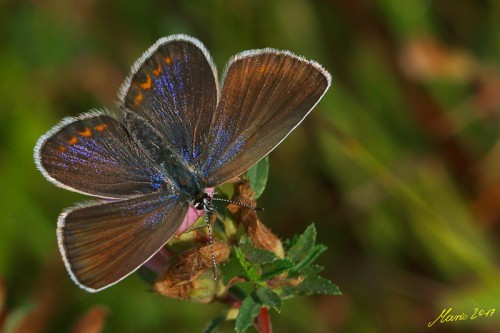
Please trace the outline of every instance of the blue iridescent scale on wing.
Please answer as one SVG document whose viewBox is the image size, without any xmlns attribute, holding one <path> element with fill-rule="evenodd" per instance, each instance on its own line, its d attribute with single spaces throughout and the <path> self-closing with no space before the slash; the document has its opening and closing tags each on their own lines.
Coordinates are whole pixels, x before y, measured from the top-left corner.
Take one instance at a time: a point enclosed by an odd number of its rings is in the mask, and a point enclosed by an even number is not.
<svg viewBox="0 0 500 333">
<path fill-rule="evenodd" d="M 208 179 L 212 171 L 218 169 L 233 159 L 237 154 L 241 153 L 245 143 L 245 138 L 242 134 L 234 140 L 232 135 L 233 131 L 229 130 L 227 124 L 216 124 L 212 132 L 212 136 L 214 139 L 211 146 L 212 148 L 210 154 L 208 154 L 206 159 L 201 166 L 203 175 Z"/>
<path fill-rule="evenodd" d="M 102 137 L 92 138 L 86 138 L 78 137 L 78 144 L 67 144 L 65 150 L 60 152 L 61 158 L 59 161 L 59 166 L 66 168 L 78 168 L 79 165 L 94 169 L 95 174 L 98 174 L 104 171 L 99 168 L 99 164 L 106 164 L 109 166 L 114 168 L 119 167 L 120 162 L 116 158 L 111 155 L 107 154 L 104 148 L 106 145 L 106 141 Z"/>
<path fill-rule="evenodd" d="M 201 163 L 200 158 L 204 150 L 208 149 L 206 141 L 217 101 L 217 84 L 211 59 L 207 58 L 208 52 L 199 44 L 185 40 L 177 40 L 173 38 L 164 43 L 160 43 L 150 50 L 141 58 L 141 62 L 134 65 L 135 71 L 122 88 L 122 103 L 123 107 L 134 112 L 143 118 L 152 126 L 160 132 L 164 143 L 181 164 L 189 165 L 193 170 L 201 173 Z M 151 82 L 151 87 L 146 83 Z"/>
<path fill-rule="evenodd" d="M 155 174 L 151 174 L 150 177 L 150 185 L 153 191 L 154 191 L 158 190 L 161 186 L 165 184 L 166 180 L 163 174 L 159 173 Z"/>
<path fill-rule="evenodd" d="M 165 68 L 158 77 L 153 77 L 153 88 L 155 100 L 157 106 L 161 106 L 160 113 L 167 118 L 163 120 L 169 123 L 173 120 L 173 116 L 179 114 L 188 107 L 188 103 L 187 96 L 183 93 L 185 89 L 185 84 L 182 79 L 182 68 L 181 70 L 182 63 L 179 59 L 173 58 L 171 64 Z M 169 108 L 169 112 L 161 111 Z"/>
<path fill-rule="evenodd" d="M 160 166 L 155 164 L 143 150 L 138 147 L 136 143 L 132 141 L 126 129 L 115 119 L 107 115 L 94 112 L 82 116 L 78 118 L 69 118 L 50 131 L 51 135 L 47 137 L 42 137 L 38 144 L 39 167 L 46 176 L 59 186 L 79 192 L 99 197 L 117 199 L 136 195 L 149 193 L 155 190 L 162 173 Z"/>
</svg>

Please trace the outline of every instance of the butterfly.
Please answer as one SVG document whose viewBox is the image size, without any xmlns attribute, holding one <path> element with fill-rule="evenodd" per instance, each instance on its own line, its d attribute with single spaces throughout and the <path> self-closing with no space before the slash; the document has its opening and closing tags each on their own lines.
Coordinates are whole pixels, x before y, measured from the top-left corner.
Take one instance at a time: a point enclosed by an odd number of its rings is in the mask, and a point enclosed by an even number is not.
<svg viewBox="0 0 500 333">
<path fill-rule="evenodd" d="M 62 188 L 98 198 L 66 209 L 59 216 L 57 226 L 58 246 L 68 273 L 77 285 L 90 292 L 96 292 L 115 284 L 135 271 L 156 253 L 175 235 L 183 231 L 205 212 L 213 211 L 212 201 L 213 189 L 238 177 L 274 149 L 307 115 L 320 100 L 330 86 L 332 76 L 319 64 L 289 52 L 269 48 L 242 52 L 232 57 L 219 84 L 216 67 L 207 49 L 198 39 L 184 35 L 172 35 L 158 40 L 133 65 L 130 74 L 119 89 L 118 113 L 94 110 L 75 117 L 67 117 L 39 138 L 34 150 L 35 164 L 46 179 Z"/>
</svg>

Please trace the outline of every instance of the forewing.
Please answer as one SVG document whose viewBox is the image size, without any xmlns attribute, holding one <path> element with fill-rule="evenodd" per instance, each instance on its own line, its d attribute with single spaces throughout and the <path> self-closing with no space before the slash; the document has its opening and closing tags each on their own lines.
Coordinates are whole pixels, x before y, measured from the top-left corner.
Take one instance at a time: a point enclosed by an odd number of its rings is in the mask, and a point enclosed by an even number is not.
<svg viewBox="0 0 500 333">
<path fill-rule="evenodd" d="M 271 49 L 244 52 L 234 57 L 228 66 L 223 85 L 218 107 L 210 128 L 208 148 L 204 153 L 202 171 L 209 186 L 219 185 L 241 174 L 271 151 L 299 124 L 318 102 L 329 87 L 331 80 L 330 74 L 317 63 L 294 55 L 286 51 L 279 51 Z"/>
<path fill-rule="evenodd" d="M 127 276 L 136 270 L 159 250 L 175 233 L 182 222 L 187 210 L 187 204 L 181 203 L 177 195 L 168 195 L 164 193 L 155 193 L 120 201 L 88 204 L 70 209 L 62 213 L 59 218 L 57 231 L 59 247 L 66 267 L 72 278 L 79 286 L 88 291 L 95 292 L 114 284 Z"/>
<path fill-rule="evenodd" d="M 183 35 L 175 35 L 161 39 L 148 50 L 143 55 L 134 65 L 130 76 L 121 87 L 120 98 L 123 107 L 134 112 L 159 131 L 162 141 L 158 146 L 163 151 L 167 150 L 176 153 L 178 161 L 184 161 L 188 163 L 195 163 L 206 145 L 206 138 L 217 102 L 217 83 L 215 67 L 206 48 L 196 39 Z"/>
<path fill-rule="evenodd" d="M 34 151 L 34 157 L 37 166 L 45 177 L 58 186 L 77 192 L 105 198 L 119 198 L 152 192 L 165 182 L 157 168 L 130 138 L 125 128 L 116 120 L 110 116 L 97 112 L 91 112 L 75 118 L 70 117 L 65 119 L 39 139 Z"/>
</svg>

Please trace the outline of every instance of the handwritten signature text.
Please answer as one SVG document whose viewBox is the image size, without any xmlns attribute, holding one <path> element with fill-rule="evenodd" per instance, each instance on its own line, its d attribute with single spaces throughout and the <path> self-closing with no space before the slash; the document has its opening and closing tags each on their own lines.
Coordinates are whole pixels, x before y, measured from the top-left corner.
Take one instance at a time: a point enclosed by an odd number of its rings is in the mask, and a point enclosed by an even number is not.
<svg viewBox="0 0 500 333">
<path fill-rule="evenodd" d="M 476 307 L 472 312 L 467 314 L 463 312 L 461 313 L 452 313 L 452 307 L 448 308 L 445 308 L 437 318 L 433 321 L 428 323 L 428 327 L 432 327 L 434 324 L 439 323 L 444 324 L 444 323 L 460 321 L 470 320 L 474 320 L 481 317 L 492 317 L 494 314 L 496 309 L 493 308 L 489 309 L 481 309 Z"/>
</svg>

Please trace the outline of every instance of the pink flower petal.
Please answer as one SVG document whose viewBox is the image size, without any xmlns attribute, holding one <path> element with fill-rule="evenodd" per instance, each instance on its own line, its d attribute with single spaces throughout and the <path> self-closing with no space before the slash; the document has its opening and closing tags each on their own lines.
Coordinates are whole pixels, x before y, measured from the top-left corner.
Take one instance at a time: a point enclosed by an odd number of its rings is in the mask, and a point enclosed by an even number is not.
<svg viewBox="0 0 500 333">
<path fill-rule="evenodd" d="M 175 235 L 179 235 L 183 233 L 188 229 L 204 214 L 203 210 L 199 210 L 190 205 L 188 209 L 187 213 L 181 225 L 178 229 Z M 214 188 L 208 188 L 204 191 L 209 194 L 211 198 L 213 198 L 214 192 Z"/>
</svg>

